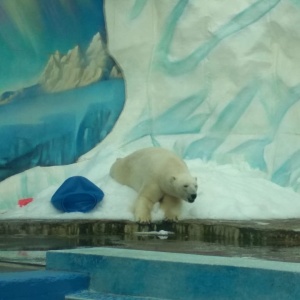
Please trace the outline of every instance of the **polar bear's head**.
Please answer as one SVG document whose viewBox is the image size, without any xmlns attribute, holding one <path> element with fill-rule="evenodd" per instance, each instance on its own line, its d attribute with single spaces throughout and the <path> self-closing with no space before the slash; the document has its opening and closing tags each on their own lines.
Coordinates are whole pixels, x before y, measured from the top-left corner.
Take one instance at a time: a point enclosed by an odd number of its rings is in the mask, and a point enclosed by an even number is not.
<svg viewBox="0 0 300 300">
<path fill-rule="evenodd" d="M 197 178 L 193 177 L 188 174 L 181 174 L 177 176 L 172 176 L 171 181 L 172 187 L 177 197 L 179 197 L 184 200 L 191 203 L 194 202 L 197 196 L 197 189 L 198 187 L 197 182 Z"/>
</svg>

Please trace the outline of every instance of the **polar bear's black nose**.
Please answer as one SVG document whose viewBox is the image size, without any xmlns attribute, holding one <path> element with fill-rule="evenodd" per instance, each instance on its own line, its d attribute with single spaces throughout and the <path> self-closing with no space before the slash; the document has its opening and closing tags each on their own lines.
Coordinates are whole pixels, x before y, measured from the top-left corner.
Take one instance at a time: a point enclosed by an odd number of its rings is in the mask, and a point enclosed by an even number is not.
<svg viewBox="0 0 300 300">
<path fill-rule="evenodd" d="M 195 198 L 196 200 L 197 194 L 191 194 L 188 200 L 188 202 L 192 203 L 193 201 L 194 203 Z"/>
</svg>

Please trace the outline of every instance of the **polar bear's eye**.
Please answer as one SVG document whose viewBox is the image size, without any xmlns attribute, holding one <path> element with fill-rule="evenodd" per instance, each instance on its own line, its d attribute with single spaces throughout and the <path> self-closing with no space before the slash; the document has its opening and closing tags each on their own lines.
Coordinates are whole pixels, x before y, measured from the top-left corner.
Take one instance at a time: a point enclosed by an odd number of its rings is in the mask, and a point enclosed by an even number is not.
<svg viewBox="0 0 300 300">
<path fill-rule="evenodd" d="M 184 185 L 184 188 L 187 188 L 188 186 L 189 185 Z"/>
</svg>

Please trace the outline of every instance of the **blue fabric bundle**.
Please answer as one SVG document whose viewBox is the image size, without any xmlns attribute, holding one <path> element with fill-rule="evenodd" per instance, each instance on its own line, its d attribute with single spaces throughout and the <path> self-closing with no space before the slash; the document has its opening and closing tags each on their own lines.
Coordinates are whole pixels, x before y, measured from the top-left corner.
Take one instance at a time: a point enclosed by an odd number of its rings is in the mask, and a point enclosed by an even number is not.
<svg viewBox="0 0 300 300">
<path fill-rule="evenodd" d="M 63 183 L 54 194 L 51 199 L 53 206 L 59 210 L 65 212 L 89 212 L 103 199 L 104 195 L 103 191 L 90 181 L 86 178 L 81 176 L 75 176 L 67 179 Z"/>
</svg>

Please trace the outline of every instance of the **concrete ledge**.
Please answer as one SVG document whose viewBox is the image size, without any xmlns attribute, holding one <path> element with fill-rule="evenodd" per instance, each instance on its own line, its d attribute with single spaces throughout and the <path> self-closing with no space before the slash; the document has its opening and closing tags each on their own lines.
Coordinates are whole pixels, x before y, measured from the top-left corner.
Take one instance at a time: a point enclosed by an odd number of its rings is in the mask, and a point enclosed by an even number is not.
<svg viewBox="0 0 300 300">
<path fill-rule="evenodd" d="M 65 300 L 166 300 L 168 299 L 157 298 L 141 297 L 125 296 L 117 295 L 107 294 L 91 291 L 83 291 L 81 292 L 80 292 L 68 295 L 65 298 Z"/>
<path fill-rule="evenodd" d="M 72 272 L 50 271 L 26 271 L 24 272 L 2 273 L 0 275 L 0 300 L 49 300 L 64 300 L 65 295 L 74 292 L 88 288 L 89 282 L 89 277 L 86 275 Z"/>
<path fill-rule="evenodd" d="M 223 242 L 244 246 L 300 246 L 300 220 L 296 219 L 294 220 L 238 221 L 197 220 L 187 220 L 176 223 L 155 223 L 148 225 L 141 225 L 131 222 L 126 221 L 94 220 L 4 220 L 0 221 L 0 235 L 7 235 L 48 236 L 60 236 L 64 237 L 85 236 L 92 235 L 96 236 L 105 235 L 124 235 L 124 240 L 128 239 L 131 240 L 136 237 L 136 232 L 154 231 L 165 230 L 174 232 L 178 240 L 183 239 L 201 240 L 205 242 Z"/>
<path fill-rule="evenodd" d="M 287 263 L 239 258 L 230 258 L 158 252 L 107 248 L 92 248 L 88 249 L 82 249 L 55 251 L 47 252 L 47 269 L 74 271 L 86 270 L 91 275 L 91 283 L 90 288 L 101 293 L 115 294 L 131 296 L 150 297 L 181 300 L 222 299 L 300 299 L 300 264 Z"/>
</svg>

